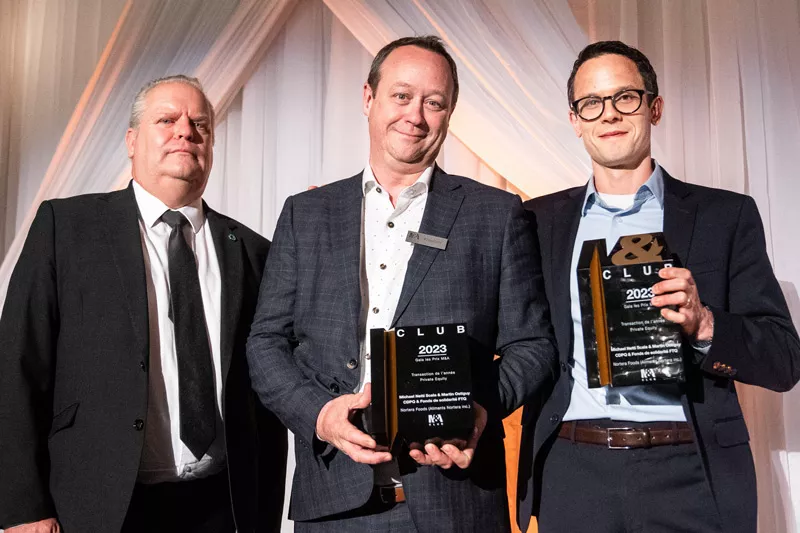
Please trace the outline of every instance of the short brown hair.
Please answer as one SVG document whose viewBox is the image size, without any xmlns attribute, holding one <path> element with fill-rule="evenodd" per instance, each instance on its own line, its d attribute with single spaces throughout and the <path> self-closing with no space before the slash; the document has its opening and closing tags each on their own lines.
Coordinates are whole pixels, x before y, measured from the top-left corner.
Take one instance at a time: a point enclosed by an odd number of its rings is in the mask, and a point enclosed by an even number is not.
<svg viewBox="0 0 800 533">
<path fill-rule="evenodd" d="M 372 62 L 367 80 L 367 82 L 374 94 L 377 90 L 381 75 L 380 69 L 383 63 L 392 51 L 403 46 L 415 46 L 435 53 L 445 58 L 450 68 L 451 77 L 453 81 L 453 95 L 451 108 L 455 106 L 459 92 L 459 87 L 456 63 L 445 47 L 441 38 L 431 35 L 424 36 L 404 37 L 391 42 L 383 47 L 376 55 Z"/>
<path fill-rule="evenodd" d="M 568 102 L 571 107 L 574 100 L 574 82 L 578 69 L 586 62 L 597 57 L 608 55 L 619 55 L 627 58 L 634 62 L 644 82 L 644 88 L 653 98 L 659 94 L 656 73 L 649 60 L 642 52 L 620 41 L 599 41 L 585 47 L 580 53 L 573 65 L 572 71 L 568 80 Z"/>
</svg>

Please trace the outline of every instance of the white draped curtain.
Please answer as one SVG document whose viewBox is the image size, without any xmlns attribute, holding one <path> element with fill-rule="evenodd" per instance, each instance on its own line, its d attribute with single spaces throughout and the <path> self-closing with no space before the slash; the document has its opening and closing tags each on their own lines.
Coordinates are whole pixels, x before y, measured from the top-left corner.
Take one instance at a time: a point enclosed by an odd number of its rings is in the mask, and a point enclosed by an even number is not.
<svg viewBox="0 0 800 533">
<path fill-rule="evenodd" d="M 96 67 L 99 59 L 125 4 L 124 0 L 84 0 L 73 2 L 2 0 L 0 4 L 0 256 L 4 254 L 17 232 L 22 229 L 22 222 L 34 201 L 41 182 L 71 115 Z"/>
<path fill-rule="evenodd" d="M 127 0 L 1 0 L 0 13 L 0 250 L 8 250 L 0 270 L 1 299 L 36 207 L 42 199 L 115 189 L 127 182 L 129 172 L 123 142 L 130 102 L 136 90 L 149 79 L 178 72 L 199 75 L 218 111 L 215 163 L 205 197 L 210 204 L 270 237 L 286 196 L 357 173 L 366 162 L 368 141 L 360 94 L 373 53 L 398 36 L 433 33 L 444 37 L 458 62 L 462 92 L 439 163 L 446 169 L 531 197 L 585 182 L 590 170 L 588 159 L 567 121 L 565 84 L 577 52 L 591 40 L 619 38 L 642 49 L 654 62 L 666 104 L 665 119 L 655 132 L 655 155 L 671 173 L 688 181 L 754 195 L 764 218 L 771 258 L 795 317 L 800 317 L 800 251 L 793 233 L 800 224 L 800 210 L 793 207 L 800 188 L 795 177 L 800 161 L 800 0 L 467 0 L 453 3 L 434 0 Z M 800 392 L 781 395 L 741 386 L 741 398 L 751 432 L 758 473 L 761 532 L 799 532 L 800 487 L 790 476 L 800 468 L 800 416 L 789 407 Z"/>
</svg>

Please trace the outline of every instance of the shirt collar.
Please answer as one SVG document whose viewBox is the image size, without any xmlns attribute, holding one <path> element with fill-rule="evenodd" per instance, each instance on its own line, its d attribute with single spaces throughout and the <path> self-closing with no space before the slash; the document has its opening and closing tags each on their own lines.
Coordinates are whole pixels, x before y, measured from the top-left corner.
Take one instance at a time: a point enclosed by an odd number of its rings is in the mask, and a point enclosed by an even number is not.
<svg viewBox="0 0 800 533">
<path fill-rule="evenodd" d="M 643 203 L 650 197 L 654 197 L 657 201 L 662 210 L 664 206 L 664 186 L 663 169 L 654 158 L 653 158 L 654 169 L 647 181 L 639 188 L 634 197 L 634 205 Z M 582 206 L 582 215 L 584 217 L 593 204 L 598 204 L 609 210 L 614 210 L 603 203 L 596 190 L 593 177 L 592 176 L 588 182 Z"/>
<path fill-rule="evenodd" d="M 414 184 L 406 188 L 401 192 L 401 196 L 414 197 L 429 191 L 434 165 L 431 165 L 423 171 Z M 362 176 L 362 189 L 364 196 L 379 185 L 369 164 L 365 166 Z"/>
<path fill-rule="evenodd" d="M 162 214 L 169 209 L 162 201 L 144 189 L 139 183 L 134 180 L 133 187 L 136 200 L 141 218 L 147 228 L 151 228 L 160 222 Z M 183 214 L 189 221 L 195 234 L 201 230 L 205 221 L 205 217 L 202 200 L 199 198 L 192 203 L 176 210 Z"/>
</svg>

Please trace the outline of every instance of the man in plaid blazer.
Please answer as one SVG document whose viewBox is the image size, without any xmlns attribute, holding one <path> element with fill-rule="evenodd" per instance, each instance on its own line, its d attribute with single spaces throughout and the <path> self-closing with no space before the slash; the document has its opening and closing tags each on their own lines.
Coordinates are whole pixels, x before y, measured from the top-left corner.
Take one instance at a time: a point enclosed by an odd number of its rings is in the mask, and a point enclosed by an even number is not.
<svg viewBox="0 0 800 533">
<path fill-rule="evenodd" d="M 533 395 L 554 372 L 555 356 L 534 229 L 517 196 L 442 171 L 434 164 L 459 92 L 455 63 L 436 37 L 414 37 L 392 42 L 376 55 L 364 91 L 364 111 L 370 123 L 370 162 L 359 175 L 288 198 L 279 218 L 247 349 L 253 388 L 295 435 L 296 464 L 290 513 L 298 531 L 509 531 L 501 418 Z M 360 410 L 370 403 L 368 329 L 375 327 L 464 323 L 470 338 L 476 419 L 473 435 L 463 450 L 447 443 L 440 448 L 432 444 L 396 458 L 377 450 L 375 441 L 357 428 Z M 440 248 L 405 241 L 409 231 L 440 239 Z"/>
</svg>

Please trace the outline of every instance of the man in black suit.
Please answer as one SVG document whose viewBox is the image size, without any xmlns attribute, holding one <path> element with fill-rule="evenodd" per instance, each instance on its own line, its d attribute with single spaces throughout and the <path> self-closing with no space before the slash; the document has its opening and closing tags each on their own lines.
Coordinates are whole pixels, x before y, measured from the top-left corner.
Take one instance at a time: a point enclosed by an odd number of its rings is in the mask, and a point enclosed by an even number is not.
<svg viewBox="0 0 800 533">
<path fill-rule="evenodd" d="M 436 37 L 415 37 L 396 40 L 377 53 L 363 91 L 364 112 L 369 120 L 370 150 L 368 165 L 359 175 L 288 198 L 279 219 L 247 350 L 254 390 L 295 435 L 296 465 L 290 511 L 296 531 L 380 531 L 504 532 L 509 529 L 501 416 L 518 406 L 552 375 L 555 358 L 534 233 L 518 197 L 462 177 L 449 175 L 435 165 L 458 94 L 455 63 Z M 369 329 L 464 323 L 471 342 L 471 354 L 457 353 L 451 357 L 471 356 L 477 416 L 475 430 L 466 447 L 426 445 L 424 449 L 392 456 L 376 449 L 376 441 L 358 429 L 359 411 L 370 404 Z M 413 234 L 425 237 L 413 243 Z"/>
<path fill-rule="evenodd" d="M 568 83 L 571 123 L 592 158 L 593 176 L 586 185 L 532 200 L 526 206 L 535 213 L 542 252 L 545 279 L 560 356 L 561 373 L 550 396 L 542 404 L 525 406 L 518 489 L 518 521 L 524 532 L 534 514 L 541 533 L 560 532 L 756 532 L 756 482 L 748 435 L 734 385 L 736 381 L 786 392 L 800 379 L 800 343 L 767 256 L 762 225 L 753 199 L 740 194 L 683 183 L 669 176 L 651 157 L 650 131 L 661 119 L 664 104 L 652 66 L 642 53 L 619 42 L 598 42 L 581 51 Z M 682 326 L 687 380 L 680 385 L 589 388 L 576 277 L 577 256 L 585 240 L 606 239 L 609 251 L 620 236 L 661 231 L 683 268 L 662 268 L 651 302 L 666 319 Z"/>
<path fill-rule="evenodd" d="M 134 101 L 126 141 L 134 178 L 126 190 L 42 202 L 11 280 L 0 325 L 0 524 L 8 533 L 142 531 L 242 532 L 279 531 L 285 475 L 286 433 L 279 421 L 259 404 L 250 387 L 244 352 L 269 242 L 237 222 L 210 209 L 201 200 L 213 161 L 214 111 L 196 79 L 178 75 L 145 84 Z"/>
</svg>

